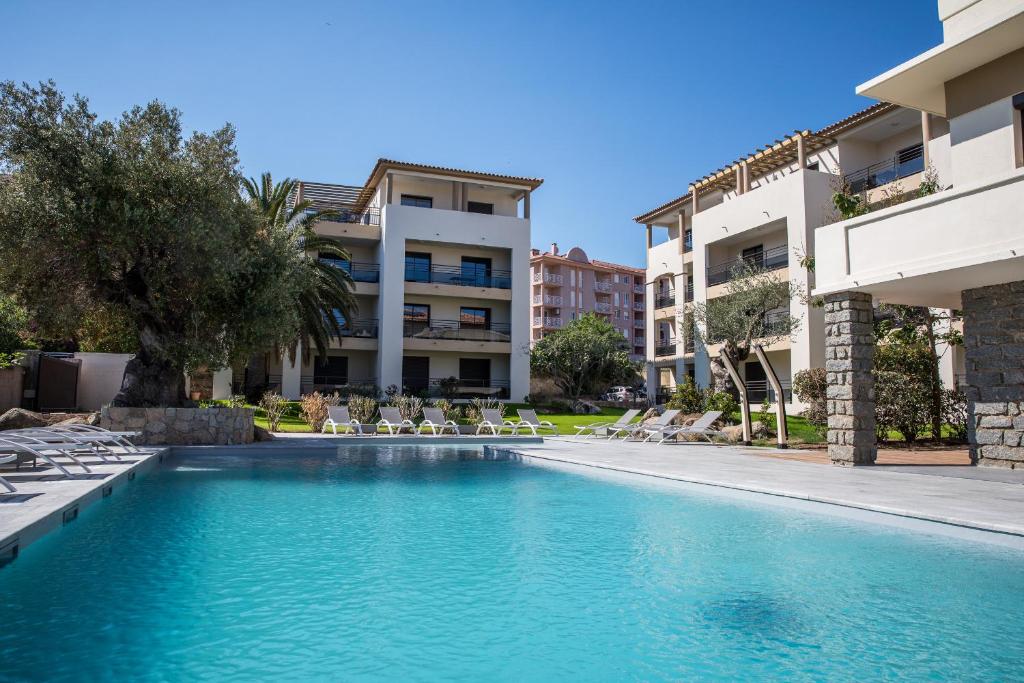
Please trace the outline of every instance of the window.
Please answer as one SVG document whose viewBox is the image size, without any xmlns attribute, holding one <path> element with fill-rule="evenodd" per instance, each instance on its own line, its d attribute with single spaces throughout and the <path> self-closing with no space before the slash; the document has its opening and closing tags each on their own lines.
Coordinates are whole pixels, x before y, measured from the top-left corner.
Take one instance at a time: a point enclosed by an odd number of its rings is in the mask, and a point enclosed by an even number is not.
<svg viewBox="0 0 1024 683">
<path fill-rule="evenodd" d="M 482 214 L 493 214 L 493 203 L 488 203 L 472 201 L 467 201 L 467 211 L 470 212 Z"/>
<path fill-rule="evenodd" d="M 488 387 L 490 383 L 490 359 L 482 358 L 459 358 L 459 370 L 460 374 L 459 378 L 464 386 L 483 388 Z"/>
<path fill-rule="evenodd" d="M 407 357 L 403 357 L 402 370 L 402 382 L 405 387 L 413 392 L 419 392 L 427 390 L 429 386 L 429 357 Z"/>
<path fill-rule="evenodd" d="M 461 307 L 459 326 L 464 329 L 478 329 L 485 330 L 490 328 L 490 309 L 469 307 Z"/>
<path fill-rule="evenodd" d="M 340 385 L 347 384 L 348 380 L 348 357 L 344 356 L 318 356 L 314 365 L 314 375 L 313 382 L 317 385 Z"/>
<path fill-rule="evenodd" d="M 407 252 L 405 258 L 405 280 L 413 282 L 430 282 L 431 268 L 431 254 L 427 253 Z"/>
<path fill-rule="evenodd" d="M 741 258 L 749 266 L 757 268 L 763 267 L 764 250 L 763 245 L 757 245 L 743 249 Z"/>
<path fill-rule="evenodd" d="M 818 161 L 814 161 L 807 164 L 806 169 L 809 170 L 818 171 L 819 169 L 819 163 Z"/>
<path fill-rule="evenodd" d="M 430 306 L 421 304 L 412 304 L 406 303 L 404 306 L 404 312 L 403 316 L 404 324 L 404 336 L 413 336 L 429 329 L 430 319 Z"/>
<path fill-rule="evenodd" d="M 402 194 L 400 201 L 402 206 L 412 206 L 422 208 L 432 208 L 432 197 L 410 195 Z"/>
<path fill-rule="evenodd" d="M 463 256 L 462 261 L 461 271 L 462 284 L 471 286 L 492 287 L 491 278 L 491 258 L 471 257 Z"/>
</svg>

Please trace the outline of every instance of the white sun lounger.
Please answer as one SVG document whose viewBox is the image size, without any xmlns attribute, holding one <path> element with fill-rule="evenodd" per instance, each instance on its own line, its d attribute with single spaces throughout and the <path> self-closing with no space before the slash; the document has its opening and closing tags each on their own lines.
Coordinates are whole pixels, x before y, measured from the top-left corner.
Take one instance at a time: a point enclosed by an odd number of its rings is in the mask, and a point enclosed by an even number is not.
<svg viewBox="0 0 1024 683">
<path fill-rule="evenodd" d="M 495 409 L 482 409 L 482 415 L 483 419 L 477 426 L 476 434 L 479 435 L 484 429 L 489 429 L 494 436 L 498 436 L 503 429 L 510 429 L 515 435 L 516 422 L 504 419 L 499 411 Z"/>
<path fill-rule="evenodd" d="M 349 429 L 349 434 L 363 434 L 362 427 L 358 420 L 352 419 L 347 406 L 328 406 L 328 417 L 325 421 L 322 428 L 322 433 L 325 433 L 329 426 L 333 434 L 337 435 L 338 428 Z"/>
<path fill-rule="evenodd" d="M 53 456 L 62 456 L 67 457 L 88 473 L 92 471 L 88 466 L 77 459 L 72 453 L 58 449 L 49 444 L 25 436 L 9 435 L 9 432 L 2 432 L 0 436 L 0 453 L 13 454 L 24 453 L 40 459 L 54 467 L 67 476 L 71 476 L 71 472 L 61 463 L 55 460 Z"/>
<path fill-rule="evenodd" d="M 444 412 L 439 408 L 424 408 L 423 411 L 424 420 L 419 424 L 418 431 L 420 434 L 424 428 L 429 428 L 434 436 L 439 436 L 444 434 L 446 430 L 451 432 L 456 436 L 460 435 L 458 425 L 455 421 L 445 419 Z"/>
<path fill-rule="evenodd" d="M 16 493 L 17 489 L 6 479 L 2 476 L 0 476 L 0 485 L 12 493 Z M 16 454 L 10 454 L 8 455 L 0 455 L 0 464 L 6 464 L 17 460 L 19 456 Z"/>
<path fill-rule="evenodd" d="M 652 432 L 657 433 L 669 425 L 678 415 L 682 411 L 675 409 L 667 410 L 654 420 L 647 423 L 642 422 L 634 425 L 629 425 L 620 431 L 625 434 L 626 438 L 630 438 L 635 439 L 641 437 L 645 437 Z"/>
<path fill-rule="evenodd" d="M 529 409 L 520 409 L 517 411 L 520 418 L 520 422 L 516 424 L 513 430 L 513 434 L 518 434 L 518 429 L 529 429 L 534 436 L 538 434 L 538 429 L 546 429 L 552 431 L 554 435 L 558 435 L 558 429 L 551 421 L 540 420 L 537 415 L 535 410 Z"/>
<path fill-rule="evenodd" d="M 718 430 L 711 429 L 711 425 L 722 416 L 722 411 L 709 411 L 703 415 L 691 424 L 686 426 L 674 426 L 665 428 L 660 432 L 663 438 L 657 443 L 662 444 L 668 439 L 680 435 L 696 435 L 705 438 L 709 443 L 713 443 L 711 436 L 722 436 L 724 433 Z"/>
<path fill-rule="evenodd" d="M 573 426 L 578 431 L 573 437 L 578 437 L 583 436 L 585 431 L 591 431 L 587 438 L 592 438 L 598 436 L 598 430 L 613 428 L 622 428 L 629 424 L 641 411 L 637 409 L 629 409 L 619 419 L 613 422 L 601 422 L 580 426 Z M 609 433 L 606 430 L 605 434 Z"/>
<path fill-rule="evenodd" d="M 114 441 L 112 437 L 90 433 L 84 433 L 51 427 L 44 428 L 31 428 L 5 431 L 6 436 L 21 436 L 30 437 L 70 452 L 80 452 L 85 451 L 97 457 L 106 462 L 113 460 L 122 460 L 121 455 L 110 446 L 111 442 L 120 447 L 119 441 Z"/>
<path fill-rule="evenodd" d="M 94 438 L 103 443 L 111 443 L 133 453 L 144 453 L 146 449 L 138 447 L 131 442 L 130 438 L 138 436 L 141 432 L 133 431 L 112 431 L 95 425 L 77 424 L 53 425 L 47 428 L 59 431 L 86 435 Z"/>
<path fill-rule="evenodd" d="M 400 410 L 396 407 L 380 407 L 379 410 L 381 420 L 377 422 L 377 427 L 385 427 L 390 435 L 400 434 L 402 429 L 409 429 L 415 436 L 416 432 L 416 425 L 410 420 L 401 418 Z"/>
</svg>

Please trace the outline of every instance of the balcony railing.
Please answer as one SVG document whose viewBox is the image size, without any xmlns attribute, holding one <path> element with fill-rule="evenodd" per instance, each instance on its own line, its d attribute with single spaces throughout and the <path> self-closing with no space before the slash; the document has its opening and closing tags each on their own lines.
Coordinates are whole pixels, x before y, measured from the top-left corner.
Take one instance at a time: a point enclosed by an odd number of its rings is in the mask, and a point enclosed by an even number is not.
<svg viewBox="0 0 1024 683">
<path fill-rule="evenodd" d="M 333 258 L 321 257 L 320 261 L 332 265 L 348 272 L 354 282 L 359 282 L 374 283 L 379 282 L 379 264 L 373 263 L 363 263 Z"/>
<path fill-rule="evenodd" d="M 694 298 L 694 285 L 691 281 L 685 285 L 684 291 L 685 301 L 688 302 L 692 302 Z"/>
<path fill-rule="evenodd" d="M 684 234 L 683 250 L 685 254 L 686 253 L 692 251 L 693 247 L 692 230 L 686 230 Z"/>
<path fill-rule="evenodd" d="M 339 315 L 335 315 L 336 319 L 343 327 L 343 337 L 362 338 L 377 338 L 378 334 L 378 319 L 358 319 L 354 320 L 348 325 L 345 324 L 345 319 Z"/>
<path fill-rule="evenodd" d="M 751 404 L 762 403 L 767 396 L 769 402 L 774 403 L 777 401 L 777 394 L 767 380 L 755 380 L 745 382 L 747 390 L 748 398 Z M 780 384 L 784 394 L 784 402 L 792 402 L 792 393 L 790 380 L 780 379 Z"/>
<path fill-rule="evenodd" d="M 637 317 L 635 318 L 634 319 L 634 327 L 638 328 L 642 328 L 645 326 L 645 322 L 643 318 L 641 317 Z"/>
<path fill-rule="evenodd" d="M 644 311 L 644 304 L 640 302 L 634 302 L 633 306 L 633 310 L 636 311 L 640 312 Z"/>
<path fill-rule="evenodd" d="M 675 387 L 669 386 L 657 386 L 655 394 L 655 400 L 657 404 L 663 404 L 669 401 L 675 390 Z"/>
<path fill-rule="evenodd" d="M 336 212 L 332 215 L 323 217 L 322 220 L 343 223 L 369 225 L 380 225 L 380 212 L 379 208 L 373 207 L 357 210 L 353 207 L 349 206 L 319 206 L 315 209 L 307 209 L 306 213 L 312 213 L 317 210 Z"/>
<path fill-rule="evenodd" d="M 752 269 L 768 271 L 784 268 L 788 266 L 788 246 L 782 246 L 766 250 L 758 254 L 707 267 L 707 286 L 712 286 L 728 282 L 740 276 L 747 269 Z"/>
<path fill-rule="evenodd" d="M 643 285 L 634 285 L 633 290 L 634 294 L 644 294 L 645 292 L 645 286 Z"/>
<path fill-rule="evenodd" d="M 611 293 L 613 285 L 611 282 L 603 281 L 594 281 L 594 287 L 595 291 L 606 293 Z"/>
<path fill-rule="evenodd" d="M 595 312 L 602 313 L 610 314 L 612 311 L 612 305 L 608 303 L 602 302 L 596 302 L 594 306 Z"/>
<path fill-rule="evenodd" d="M 563 300 L 561 296 L 547 295 L 534 295 L 533 300 L 533 305 L 540 305 L 556 307 L 562 306 Z"/>
<path fill-rule="evenodd" d="M 509 381 L 486 379 L 468 379 L 451 377 L 437 378 L 417 378 L 403 377 L 403 386 L 409 393 L 433 397 L 470 398 L 476 397 L 509 398 Z"/>
<path fill-rule="evenodd" d="M 533 326 L 542 326 L 548 328 L 562 328 L 562 317 L 535 316 L 533 319 Z"/>
<path fill-rule="evenodd" d="M 655 357 L 671 356 L 675 355 L 677 346 L 675 339 L 659 339 L 655 347 Z"/>
<path fill-rule="evenodd" d="M 300 393 L 307 394 L 316 391 L 332 393 L 336 391 L 341 393 L 343 399 L 347 397 L 346 388 L 358 388 L 364 390 L 376 386 L 377 382 L 376 378 L 354 378 L 347 375 L 301 375 L 300 380 Z M 283 378 L 281 374 L 267 374 L 264 381 L 268 386 L 280 390 Z"/>
<path fill-rule="evenodd" d="M 534 273 L 532 280 L 533 284 L 538 284 L 542 283 L 546 284 L 559 285 L 563 285 L 563 276 L 559 274 L 547 273 Z"/>
<path fill-rule="evenodd" d="M 855 195 L 866 191 L 923 171 L 924 163 L 923 144 L 919 144 L 895 154 L 892 158 L 853 172 L 844 176 L 844 182 Z"/>
<path fill-rule="evenodd" d="M 785 334 L 789 332 L 791 320 L 790 311 L 781 311 L 771 312 L 765 315 L 763 324 L 765 333 L 767 335 Z"/>
<path fill-rule="evenodd" d="M 464 322 L 459 320 L 446 320 L 432 319 L 428 321 L 405 320 L 403 326 L 403 336 L 408 338 L 444 340 L 458 340 L 492 342 L 510 342 L 510 325 L 502 323 L 488 323 L 484 325 Z"/>
<path fill-rule="evenodd" d="M 691 354 L 695 352 L 695 342 L 693 334 L 688 334 L 684 339 L 684 354 Z"/>
<path fill-rule="evenodd" d="M 511 289 L 511 272 L 502 270 L 485 270 L 462 266 L 448 266 L 444 265 L 416 266 L 407 264 L 405 270 L 405 282 L 413 282 L 430 283 L 474 287 L 483 287 L 503 289 Z"/>
<path fill-rule="evenodd" d="M 654 300 L 654 306 L 656 309 L 668 307 L 675 305 L 675 296 L 674 289 L 657 293 Z"/>
</svg>

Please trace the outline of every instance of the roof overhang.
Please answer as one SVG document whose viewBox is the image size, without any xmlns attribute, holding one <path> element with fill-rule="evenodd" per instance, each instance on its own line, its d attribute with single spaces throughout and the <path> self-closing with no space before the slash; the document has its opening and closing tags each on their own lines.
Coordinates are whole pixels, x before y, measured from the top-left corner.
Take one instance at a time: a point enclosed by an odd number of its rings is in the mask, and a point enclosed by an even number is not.
<svg viewBox="0 0 1024 683">
<path fill-rule="evenodd" d="M 928 112 L 943 117 L 947 117 L 945 90 L 945 83 L 957 77 L 1024 47 L 1024 7 L 1017 7 L 1011 11 L 993 19 L 979 27 L 970 35 L 951 42 L 945 42 L 857 87 L 858 94 Z"/>
<path fill-rule="evenodd" d="M 378 160 L 366 183 L 366 187 L 376 187 L 388 171 L 409 172 L 419 174 L 424 174 L 464 180 L 470 180 L 513 188 L 535 190 L 543 183 L 543 179 L 520 177 L 482 172 L 472 171 L 437 166 L 404 162 L 382 158 Z"/>
</svg>

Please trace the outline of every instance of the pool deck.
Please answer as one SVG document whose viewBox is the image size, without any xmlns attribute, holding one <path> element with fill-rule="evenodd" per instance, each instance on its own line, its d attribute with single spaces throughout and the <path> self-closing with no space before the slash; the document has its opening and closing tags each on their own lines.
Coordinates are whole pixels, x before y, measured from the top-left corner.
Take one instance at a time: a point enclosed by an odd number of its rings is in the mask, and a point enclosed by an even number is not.
<svg viewBox="0 0 1024 683">
<path fill-rule="evenodd" d="M 795 450 L 760 449 L 692 443 L 663 445 L 603 440 L 581 440 L 566 437 L 545 439 L 543 444 L 507 448 L 524 457 L 685 482 L 822 503 L 1024 537 L 1024 471 L 964 466 L 924 466 L 904 465 L 845 468 L 832 465 L 762 456 L 796 454 Z"/>
</svg>

